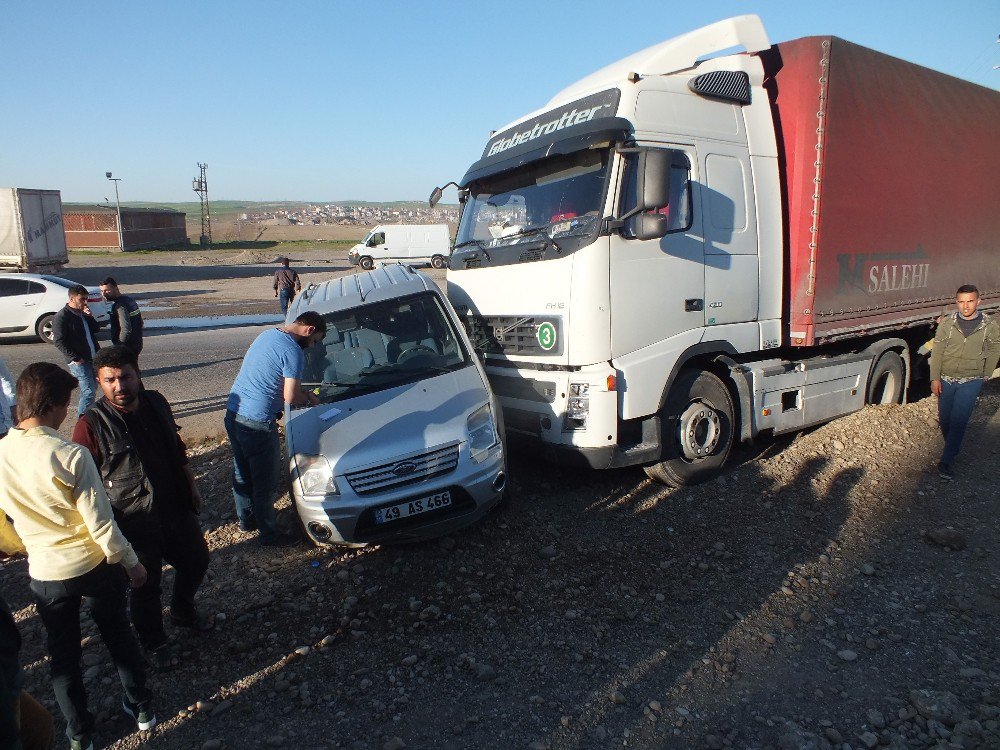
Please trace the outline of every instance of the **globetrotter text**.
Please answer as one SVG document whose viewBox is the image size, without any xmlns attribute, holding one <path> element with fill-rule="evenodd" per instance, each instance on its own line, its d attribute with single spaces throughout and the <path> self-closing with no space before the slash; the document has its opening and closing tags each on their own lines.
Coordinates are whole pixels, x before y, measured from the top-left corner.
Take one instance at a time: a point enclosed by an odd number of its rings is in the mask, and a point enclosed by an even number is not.
<svg viewBox="0 0 1000 750">
<path fill-rule="evenodd" d="M 564 112 L 559 118 L 545 123 L 539 123 L 529 130 L 514 134 L 493 144 L 486 155 L 493 156 L 513 147 L 570 126 L 587 122 L 592 119 L 597 112 L 607 106 L 603 104 L 587 109 L 578 110 L 574 108 L 568 112 Z"/>
</svg>

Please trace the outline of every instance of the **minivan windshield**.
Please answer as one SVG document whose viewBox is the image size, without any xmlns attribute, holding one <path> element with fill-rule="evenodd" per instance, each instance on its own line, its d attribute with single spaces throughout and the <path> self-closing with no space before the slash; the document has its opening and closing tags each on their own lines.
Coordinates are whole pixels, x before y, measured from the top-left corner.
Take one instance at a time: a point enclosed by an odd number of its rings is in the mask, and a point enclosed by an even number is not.
<svg viewBox="0 0 1000 750">
<path fill-rule="evenodd" d="M 393 387 L 464 367 L 470 362 L 469 357 L 438 296 L 430 292 L 368 304 L 346 310 L 322 314 L 327 326 L 327 334 L 321 343 L 306 350 L 302 384 L 314 392 L 322 402 L 331 402 Z"/>
<path fill-rule="evenodd" d="M 514 170 L 476 180 L 469 187 L 469 197 L 466 202 L 456 240 L 456 249 L 466 244 L 491 245 L 518 241 L 520 237 L 535 240 L 542 231 L 552 237 L 582 235 L 590 233 L 596 226 L 602 207 L 610 152 L 608 148 L 585 150 L 533 162 Z"/>
</svg>

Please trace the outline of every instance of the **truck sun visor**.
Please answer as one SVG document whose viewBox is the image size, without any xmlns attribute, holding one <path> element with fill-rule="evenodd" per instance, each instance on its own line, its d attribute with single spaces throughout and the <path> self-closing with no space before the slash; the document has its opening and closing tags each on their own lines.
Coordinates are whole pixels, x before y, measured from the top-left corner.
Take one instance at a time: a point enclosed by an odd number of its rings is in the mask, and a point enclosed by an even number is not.
<svg viewBox="0 0 1000 750">
<path fill-rule="evenodd" d="M 462 180 L 462 185 L 468 185 L 471 181 L 551 155 L 567 153 L 604 140 L 619 140 L 632 132 L 631 122 L 615 116 L 620 96 L 619 89 L 610 89 L 580 99 L 532 118 L 493 136 L 487 144 L 479 161 L 472 165 Z"/>
</svg>

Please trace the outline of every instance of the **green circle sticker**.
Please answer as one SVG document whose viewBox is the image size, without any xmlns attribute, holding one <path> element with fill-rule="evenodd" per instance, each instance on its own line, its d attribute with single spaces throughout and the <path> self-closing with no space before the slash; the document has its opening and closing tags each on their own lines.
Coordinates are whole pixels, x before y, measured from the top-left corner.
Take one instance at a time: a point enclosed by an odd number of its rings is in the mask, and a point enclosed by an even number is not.
<svg viewBox="0 0 1000 750">
<path fill-rule="evenodd" d="M 540 346 L 543 350 L 548 351 L 555 347 L 557 339 L 556 330 L 553 324 L 549 322 L 544 322 L 537 327 L 536 336 Z"/>
</svg>

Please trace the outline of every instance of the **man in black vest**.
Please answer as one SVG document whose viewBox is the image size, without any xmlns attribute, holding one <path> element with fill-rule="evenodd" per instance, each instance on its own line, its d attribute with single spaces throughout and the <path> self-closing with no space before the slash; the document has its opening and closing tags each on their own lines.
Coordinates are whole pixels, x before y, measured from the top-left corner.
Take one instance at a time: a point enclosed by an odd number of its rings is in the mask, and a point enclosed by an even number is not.
<svg viewBox="0 0 1000 750">
<path fill-rule="evenodd" d="M 212 629 L 213 618 L 199 615 L 195 607 L 195 595 L 204 577 L 210 560 L 207 545 L 197 517 L 203 503 L 169 404 L 159 392 L 142 388 L 135 353 L 122 345 L 101 349 L 95 357 L 94 366 L 103 397 L 87 410 L 73 430 L 73 440 L 91 450 L 114 510 L 116 522 L 149 573 L 146 584 L 131 592 L 130 617 L 143 646 L 157 668 L 168 669 L 173 662 L 163 622 L 161 606 L 161 577 L 164 560 L 176 569 L 170 614 L 172 624 L 201 632 Z"/>
<path fill-rule="evenodd" d="M 132 297 L 121 293 L 118 285 L 114 278 L 108 276 L 100 285 L 101 292 L 105 299 L 112 303 L 110 325 L 111 338 L 114 345 L 123 345 L 135 352 L 136 356 L 140 354 L 143 347 L 143 320 L 139 306 Z"/>
</svg>

